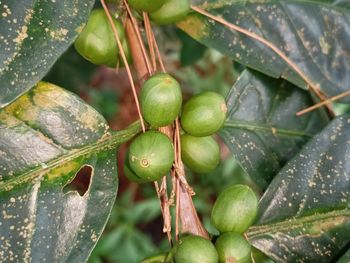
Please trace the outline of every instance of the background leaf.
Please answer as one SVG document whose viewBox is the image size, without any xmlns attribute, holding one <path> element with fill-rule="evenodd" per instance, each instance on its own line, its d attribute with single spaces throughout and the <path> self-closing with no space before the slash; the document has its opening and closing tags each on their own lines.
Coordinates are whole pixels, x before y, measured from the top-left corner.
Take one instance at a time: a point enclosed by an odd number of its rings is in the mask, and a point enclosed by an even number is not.
<svg viewBox="0 0 350 263">
<path fill-rule="evenodd" d="M 251 227 L 248 231 L 248 238 L 253 245 L 278 262 L 331 262 L 350 241 L 350 212 L 349 208 L 350 190 L 350 116 L 342 116 L 334 120 L 318 135 L 313 138 L 293 160 L 288 163 L 272 182 L 260 202 L 257 226 Z"/>
<path fill-rule="evenodd" d="M 190 37 L 182 31 L 181 30 L 177 30 L 177 34 L 182 44 L 180 55 L 180 61 L 182 66 L 188 66 L 195 63 L 196 62 L 203 57 L 204 54 L 207 49 L 206 47 L 192 38 Z"/>
<path fill-rule="evenodd" d="M 215 15 L 219 16 L 230 22 L 261 36 L 277 47 L 295 63 L 313 83 L 317 84 L 329 96 L 333 96 L 349 89 L 350 77 L 350 61 L 349 57 L 350 43 L 350 5 L 348 1 L 325 0 L 321 1 L 308 1 L 304 0 L 298 1 L 287 0 L 283 1 L 266 0 L 258 1 L 201 0 L 196 2 L 200 7 Z M 209 47 L 217 49 L 223 53 L 228 55 L 234 60 L 273 77 L 282 77 L 301 87 L 305 87 L 304 81 L 278 56 L 270 49 L 255 40 L 240 33 L 235 32 L 222 25 L 194 12 L 185 20 L 177 25 L 195 39 Z M 350 96 L 342 100 L 350 103 Z"/>
<path fill-rule="evenodd" d="M 73 46 L 71 46 L 55 63 L 43 80 L 54 84 L 62 87 L 77 94 L 80 94 L 87 91 L 89 87 L 89 83 L 95 74 L 98 67 L 85 59 L 80 55 L 77 52 Z"/>
<path fill-rule="evenodd" d="M 58 1 L 44 0 L 40 1 L 24 0 L 5 0 L 0 2 L 0 12 L 2 15 L 0 21 L 0 81 L 1 85 L 0 90 L 0 108 L 5 106 L 27 91 L 35 85 L 38 81 L 42 79 L 62 53 L 72 44 L 77 34 L 81 31 L 95 1 L 93 0 Z"/>
<path fill-rule="evenodd" d="M 273 177 L 284 165 L 287 161 L 291 159 L 313 135 L 319 132 L 327 124 L 329 119 L 324 111 L 320 110 L 298 117 L 294 114 L 299 110 L 314 104 L 308 92 L 297 88 L 292 84 L 286 81 L 274 79 L 250 70 L 245 70 L 238 79 L 227 97 L 228 115 L 224 128 L 220 130 L 220 135 L 235 157 L 240 163 L 243 168 L 260 187 L 266 188 Z"/>
<path fill-rule="evenodd" d="M 339 263 L 346 263 L 350 262 L 350 250 L 349 250 L 336 262 Z"/>
<path fill-rule="evenodd" d="M 76 96 L 58 87 L 48 83 L 39 83 L 36 87 L 0 111 L 0 207 L 2 212 L 0 216 L 0 254 L 3 261 L 8 262 L 15 258 L 32 262 L 85 262 L 102 232 L 108 218 L 116 196 L 118 179 L 117 181 L 115 148 L 138 132 L 139 126 L 133 126 L 128 130 L 117 133 L 112 133 L 102 116 Z M 91 180 L 87 182 L 87 191 L 83 194 L 71 189 L 66 190 L 65 186 L 71 182 L 81 167 L 90 167 L 91 172 L 82 174 L 85 178 L 91 174 Z"/>
</svg>

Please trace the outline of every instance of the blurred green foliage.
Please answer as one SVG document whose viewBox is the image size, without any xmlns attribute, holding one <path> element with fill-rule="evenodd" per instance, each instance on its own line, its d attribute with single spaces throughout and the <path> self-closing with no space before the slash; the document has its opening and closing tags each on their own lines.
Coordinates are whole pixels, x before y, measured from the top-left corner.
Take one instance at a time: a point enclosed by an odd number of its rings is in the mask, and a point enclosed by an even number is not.
<svg viewBox="0 0 350 263">
<path fill-rule="evenodd" d="M 119 95 L 117 90 L 114 90 L 110 87 L 106 86 L 102 86 L 98 89 L 92 86 L 91 82 L 98 68 L 97 66 L 87 61 L 76 52 L 75 48 L 72 45 L 60 58 L 55 64 L 54 66 L 45 77 L 44 80 L 62 87 L 81 96 L 92 106 L 108 120 L 117 114 L 118 110 L 118 103 L 117 103 Z"/>
<path fill-rule="evenodd" d="M 157 219 L 160 215 L 159 202 L 154 196 L 138 202 L 134 202 L 134 194 L 132 189 L 129 189 L 118 198 L 114 207 L 109 221 L 106 227 L 105 232 L 101 239 L 99 241 L 89 260 L 89 263 L 106 262 L 115 262 L 126 263 L 139 262 L 145 257 L 153 254 L 155 251 L 159 251 L 163 245 L 155 244 L 150 235 L 146 234 L 138 228 L 149 223 L 153 220 Z"/>
<path fill-rule="evenodd" d="M 97 68 L 97 66 L 89 62 L 82 57 L 78 54 L 72 45 L 59 59 L 51 69 L 47 75 L 45 76 L 44 80 L 65 88 L 66 89 L 78 94 L 85 92 L 90 81 Z"/>
</svg>

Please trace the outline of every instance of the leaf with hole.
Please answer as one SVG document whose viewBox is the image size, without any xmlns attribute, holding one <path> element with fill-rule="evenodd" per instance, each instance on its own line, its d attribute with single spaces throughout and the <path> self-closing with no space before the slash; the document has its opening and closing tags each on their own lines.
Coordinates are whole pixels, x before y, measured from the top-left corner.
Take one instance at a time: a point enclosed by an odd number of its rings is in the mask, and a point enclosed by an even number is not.
<svg viewBox="0 0 350 263">
<path fill-rule="evenodd" d="M 313 105 L 313 101 L 307 92 L 297 88 L 287 81 L 274 79 L 251 70 L 245 70 L 238 79 L 227 97 L 227 104 L 228 110 L 227 119 L 223 128 L 220 133 L 226 144 L 244 169 L 260 187 L 266 188 L 273 177 L 283 166 L 287 161 L 291 159 L 312 136 L 320 131 L 328 123 L 329 119 L 323 109 L 298 117 L 294 114 L 300 109 Z"/>
<path fill-rule="evenodd" d="M 76 96 L 52 84 L 42 82 L 10 105 L 0 110 L 0 205 L 2 213 L 0 215 L 0 253 L 2 261 L 9 262 L 13 258 L 19 258 L 29 262 L 85 262 L 102 232 L 108 218 L 115 199 L 118 185 L 116 161 L 116 148 L 139 131 L 139 125 L 132 126 L 127 130 L 115 133 L 111 131 L 102 116 Z"/>
<path fill-rule="evenodd" d="M 272 182 L 262 198 L 259 205 L 258 219 L 256 225 L 250 228 L 247 233 L 249 241 L 256 247 L 277 262 L 331 262 L 340 255 L 350 242 L 350 211 L 349 207 L 350 193 L 350 167 L 349 163 L 350 155 L 350 116 L 342 116 L 333 120 L 320 134 L 315 136 L 302 150 L 299 154 L 285 166 Z"/>
<path fill-rule="evenodd" d="M 14 1 L 10 0 L 5 0 L 0 2 L 0 8 L 2 16 L 0 20 L 0 81 L 1 85 L 0 90 L 0 108 L 5 106 L 30 89 L 40 80 L 44 77 L 54 63 L 72 43 L 77 35 L 82 29 L 86 20 L 95 1 L 91 0 L 59 1 L 44 0 L 40 1 L 18 0 Z"/>
<path fill-rule="evenodd" d="M 265 39 L 289 58 L 292 64 L 283 59 L 269 47 L 251 37 L 238 32 L 195 12 L 188 16 L 186 20 L 181 22 L 177 25 L 195 39 L 209 47 L 214 48 L 229 56 L 236 61 L 273 77 L 282 77 L 301 87 L 306 87 L 305 82 L 295 69 L 296 66 L 315 87 L 319 86 L 326 95 L 333 96 L 348 90 L 350 81 L 350 61 L 349 57 L 350 43 L 350 5 L 348 1 L 325 0 L 321 1 L 314 0 L 310 1 L 303 0 L 299 1 L 288 0 L 284 1 L 275 1 L 269 0 L 253 1 L 198 0 L 194 2 L 201 8 L 212 14 L 220 17 L 232 24 L 236 25 Z M 350 103 L 349 96 L 342 100 Z"/>
</svg>

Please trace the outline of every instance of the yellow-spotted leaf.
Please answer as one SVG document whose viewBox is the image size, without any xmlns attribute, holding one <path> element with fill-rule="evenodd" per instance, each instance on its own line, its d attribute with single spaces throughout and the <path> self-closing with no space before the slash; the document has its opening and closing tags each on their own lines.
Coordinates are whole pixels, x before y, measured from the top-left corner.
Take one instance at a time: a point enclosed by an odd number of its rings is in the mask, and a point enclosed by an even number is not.
<svg viewBox="0 0 350 263">
<path fill-rule="evenodd" d="M 64 0 L 2 0 L 0 3 L 0 100 L 0 108 L 5 106 L 27 91 L 43 78 L 53 64 L 72 43 L 84 26 L 95 0 L 76 0 L 72 1 Z"/>
<path fill-rule="evenodd" d="M 134 125 L 122 132 L 112 132 L 101 115 L 76 96 L 52 84 L 42 82 L 0 111 L 0 262 L 85 262 L 103 230 L 116 196 L 118 183 L 116 161 L 116 148 L 138 132 L 140 126 Z"/>
<path fill-rule="evenodd" d="M 271 0 L 238 1 L 216 0 L 194 0 L 193 4 L 215 16 L 222 18 L 229 24 L 233 24 L 264 39 L 266 42 L 259 41 L 251 35 L 244 34 L 231 29 L 228 25 L 224 25 L 198 13 L 194 12 L 177 25 L 195 39 L 207 46 L 216 49 L 229 56 L 236 61 L 244 65 L 276 78 L 281 77 L 305 89 L 306 80 L 323 91 L 327 96 L 333 96 L 350 89 L 350 60 L 349 56 L 350 44 L 350 2 L 346 0 L 285 0 L 281 1 Z M 276 53 L 276 49 L 287 57 L 287 59 Z M 350 95 L 344 99 L 343 101 L 350 102 Z"/>
<path fill-rule="evenodd" d="M 248 230 L 247 237 L 253 245 L 277 262 L 283 263 L 288 262 L 335 262 L 342 257 L 344 261 L 338 262 L 348 262 L 349 256 L 346 252 L 350 243 L 350 159 L 350 117 L 345 115 L 335 119 L 319 134 L 315 136 L 305 146 L 280 172 L 274 179 L 260 201 L 258 217 L 256 224 Z"/>
<path fill-rule="evenodd" d="M 262 189 L 266 189 L 273 178 L 289 160 L 293 158 L 300 150 L 313 136 L 321 131 L 329 123 L 329 118 L 323 109 L 316 110 L 311 113 L 301 116 L 295 114 L 298 110 L 312 106 L 314 103 L 308 92 L 297 88 L 292 84 L 282 79 L 275 79 L 252 70 L 244 70 L 232 88 L 226 99 L 228 108 L 227 119 L 224 126 L 220 131 L 220 135 L 235 157 L 241 166 Z"/>
</svg>

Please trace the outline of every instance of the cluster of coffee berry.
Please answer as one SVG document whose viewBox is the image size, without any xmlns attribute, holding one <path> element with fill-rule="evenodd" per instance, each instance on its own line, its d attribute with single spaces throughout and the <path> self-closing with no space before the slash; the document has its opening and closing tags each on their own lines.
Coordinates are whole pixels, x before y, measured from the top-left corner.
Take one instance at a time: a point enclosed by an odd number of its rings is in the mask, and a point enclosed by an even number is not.
<svg viewBox="0 0 350 263">
<path fill-rule="evenodd" d="M 182 97 L 180 84 L 171 76 L 165 73 L 161 73 L 152 76 L 145 82 L 141 90 L 140 99 L 142 115 L 145 121 L 150 125 L 151 129 L 135 138 L 131 144 L 128 153 L 125 163 L 124 169 L 126 177 L 130 180 L 139 183 L 151 182 L 159 179 L 169 172 L 173 165 L 175 157 L 172 143 L 166 135 L 153 129 L 155 129 L 172 124 L 181 113 L 181 122 L 183 130 L 181 137 L 181 157 L 188 168 L 198 173 L 203 173 L 211 171 L 219 164 L 220 158 L 220 151 L 218 143 L 210 136 L 219 130 L 224 123 L 227 109 L 224 98 L 220 95 L 214 92 L 204 92 L 193 97 L 185 103 L 181 112 L 182 104 Z"/>
<path fill-rule="evenodd" d="M 238 263 L 252 263 L 252 247 L 243 235 L 243 234 L 255 220 L 258 208 L 258 200 L 254 192 L 248 186 L 242 185 L 234 185 L 224 190 L 218 197 L 212 210 L 211 219 L 212 223 L 220 233 L 220 235 L 211 240 L 198 236 L 192 235 L 183 235 L 181 239 L 175 245 L 167 255 L 155 262 L 151 258 L 142 262 L 154 262 L 197 263 L 227 263 L 231 262 Z"/>
<path fill-rule="evenodd" d="M 190 9 L 190 0 L 129 0 L 128 2 L 134 9 L 142 11 L 148 12 L 152 21 L 160 25 L 171 24 L 175 23 L 185 18 L 188 13 Z"/>
<path fill-rule="evenodd" d="M 104 65 L 110 67 L 122 66 L 124 65 L 120 55 L 120 51 L 117 44 L 112 27 L 104 10 L 102 9 L 96 9 L 92 11 L 87 23 L 76 40 L 74 45 L 79 54 L 92 63 L 98 65 Z M 175 23 L 186 17 L 190 9 L 190 4 L 189 0 L 128 0 L 129 4 L 136 10 L 148 12 L 153 22 L 162 25 Z M 131 54 L 122 23 L 114 17 L 112 17 L 113 22 L 116 29 L 128 62 L 131 63 Z"/>
</svg>

